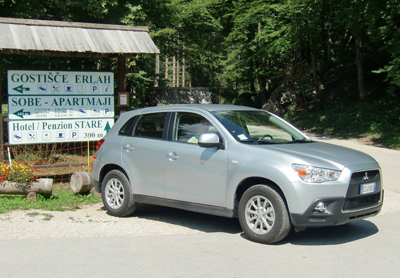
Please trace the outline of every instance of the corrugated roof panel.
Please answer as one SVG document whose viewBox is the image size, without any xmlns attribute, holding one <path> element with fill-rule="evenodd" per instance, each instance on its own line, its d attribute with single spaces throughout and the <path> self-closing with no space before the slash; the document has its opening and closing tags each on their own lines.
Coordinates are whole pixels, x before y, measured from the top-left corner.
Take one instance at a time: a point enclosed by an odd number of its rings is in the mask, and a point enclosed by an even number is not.
<svg viewBox="0 0 400 278">
<path fill-rule="evenodd" d="M 127 34 L 123 31 L 118 31 L 114 33 L 118 42 L 120 43 L 120 47 L 121 51 L 126 51 L 127 49 L 131 49 L 135 51 L 136 52 L 142 52 L 140 48 L 135 48 L 135 45 L 131 45 L 133 44 L 128 40 L 127 36 L 124 35 Z"/>
<path fill-rule="evenodd" d="M 110 44 L 110 42 L 113 41 L 112 37 L 107 36 L 108 33 L 103 30 L 96 30 L 94 29 L 89 31 L 95 43 L 98 48 L 98 51 L 104 53 L 116 52 L 119 50 L 118 49 L 114 47 L 114 49 Z"/>
<path fill-rule="evenodd" d="M 142 34 L 138 34 L 133 33 L 129 34 L 131 37 L 131 41 L 136 43 L 140 48 L 145 49 L 151 49 L 151 46 L 149 46 L 149 42 L 152 41 L 149 35 L 146 33 L 147 36 L 142 36 Z M 145 52 L 148 53 L 150 52 Z"/>
<path fill-rule="evenodd" d="M 110 25 L 77 23 L 14 19 L 0 18 L 0 52 L 29 51 L 41 51 L 45 52 L 52 51 L 60 52 L 81 53 L 108 54 L 112 55 L 119 54 L 159 53 L 159 51 L 150 37 L 145 27 L 138 27 L 119 25 Z"/>
<path fill-rule="evenodd" d="M 115 38 L 115 37 L 112 32 L 104 32 L 105 40 L 109 45 L 110 51 L 114 52 L 118 52 L 120 49 L 120 44 Z M 135 51 L 133 48 L 132 51 Z"/>
<path fill-rule="evenodd" d="M 10 25 L 10 33 L 15 46 L 15 49 L 23 49 L 23 47 L 20 42 L 20 37 L 17 30 L 17 25 Z"/>
<path fill-rule="evenodd" d="M 32 35 L 32 40 L 33 40 L 35 44 L 36 50 L 43 50 L 42 44 L 38 34 L 37 31 L 37 29 L 32 26 L 29 26 L 30 32 Z"/>
<path fill-rule="evenodd" d="M 11 34 L 10 26 L 3 24 L 5 25 L 0 24 L 0 49 L 4 48 L 5 49 L 10 48 L 8 49 L 12 49 L 16 48 L 14 41 Z"/>
<path fill-rule="evenodd" d="M 142 41 L 142 38 L 138 35 L 140 34 L 128 33 L 126 34 L 130 43 L 131 44 L 126 47 L 132 47 L 138 49 L 146 49 L 144 45 L 144 41 Z M 146 40 L 148 38 L 144 37 L 143 36 L 143 40 Z"/>
<path fill-rule="evenodd" d="M 71 51 L 82 52 L 86 51 L 85 50 L 84 42 L 83 41 L 79 39 L 79 36 L 75 36 L 72 34 L 77 34 L 82 33 L 80 29 L 77 29 L 76 32 L 73 32 L 72 28 L 65 28 L 65 36 L 70 39 L 70 45 L 71 43 L 70 50 Z"/>
</svg>

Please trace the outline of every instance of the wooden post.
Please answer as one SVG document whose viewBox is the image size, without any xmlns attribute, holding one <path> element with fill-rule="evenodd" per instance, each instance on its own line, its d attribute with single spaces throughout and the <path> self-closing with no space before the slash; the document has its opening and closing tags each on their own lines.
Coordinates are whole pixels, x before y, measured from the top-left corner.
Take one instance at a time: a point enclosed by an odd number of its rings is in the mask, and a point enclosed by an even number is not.
<svg viewBox="0 0 400 278">
<path fill-rule="evenodd" d="M 179 74 L 180 75 L 179 71 L 180 69 L 180 65 L 179 60 L 177 60 L 176 67 L 176 73 L 177 87 L 180 87 L 180 78 Z"/>
<path fill-rule="evenodd" d="M 125 76 L 126 74 L 125 55 L 121 55 L 119 56 L 118 57 L 118 92 L 125 92 L 126 90 Z"/>
<path fill-rule="evenodd" d="M 4 148 L 3 143 L 3 125 L 2 108 L 2 94 L 1 77 L 2 73 L 1 62 L 1 54 L 0 57 L 0 162 L 3 162 L 3 152 Z"/>
<path fill-rule="evenodd" d="M 182 61 L 182 87 L 185 87 L 185 58 L 183 58 Z"/>
<path fill-rule="evenodd" d="M 166 55 L 165 62 L 165 87 L 168 87 L 168 77 L 169 63 L 168 58 Z"/>
<path fill-rule="evenodd" d="M 159 69 L 160 71 L 159 66 L 160 68 L 159 61 L 159 54 L 156 54 L 156 58 L 155 73 L 155 80 L 154 87 L 158 87 L 159 79 Z"/>
<path fill-rule="evenodd" d="M 218 101 L 220 105 L 221 103 L 221 83 L 219 79 L 218 91 L 219 89 L 219 100 Z"/>
<path fill-rule="evenodd" d="M 173 57 L 172 66 L 173 70 L 173 74 L 172 72 L 173 78 L 172 87 L 175 87 L 176 86 L 175 73 L 176 59 L 174 55 Z"/>
<path fill-rule="evenodd" d="M 124 55 L 120 55 L 119 57 L 118 55 L 118 89 L 117 87 L 118 93 L 122 92 L 126 92 L 126 83 L 125 78 L 126 72 L 125 57 Z M 125 112 L 126 112 L 126 107 L 120 107 L 120 115 Z"/>
</svg>

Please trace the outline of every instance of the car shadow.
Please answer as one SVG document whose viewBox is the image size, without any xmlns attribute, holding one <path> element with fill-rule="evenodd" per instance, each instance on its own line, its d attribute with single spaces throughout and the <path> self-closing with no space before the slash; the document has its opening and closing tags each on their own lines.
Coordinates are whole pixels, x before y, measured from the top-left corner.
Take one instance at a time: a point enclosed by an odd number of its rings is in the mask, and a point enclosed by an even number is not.
<svg viewBox="0 0 400 278">
<path fill-rule="evenodd" d="M 243 238 L 249 240 L 241 228 L 237 218 L 229 218 L 205 214 L 162 206 L 143 204 L 139 204 L 131 218 L 138 218 L 145 219 L 167 223 L 173 225 L 177 225 L 207 233 L 213 233 L 218 232 L 222 233 L 237 234 Z M 274 245 L 286 245 L 287 244 L 316 246 L 321 245 L 335 245 L 348 243 L 369 237 L 379 232 L 378 226 L 367 220 L 361 220 L 340 226 L 313 228 L 309 228 L 300 232 L 295 232 L 293 228 L 286 238 Z M 102 209 L 108 213 L 103 206 Z"/>
<path fill-rule="evenodd" d="M 345 225 L 328 227 L 313 228 L 309 228 L 304 231 L 296 233 L 293 229 L 285 239 L 275 245 L 282 245 L 286 244 L 299 245 L 318 246 L 319 245 L 334 245 L 343 244 L 359 240 L 365 238 L 369 237 L 379 232 L 379 230 L 377 226 L 371 222 L 366 220 L 361 220 L 349 223 Z"/>
<path fill-rule="evenodd" d="M 139 204 L 131 218 L 138 218 L 145 219 L 167 223 L 169 224 L 182 226 L 187 228 L 203 232 L 210 233 L 219 232 L 233 234 L 240 234 L 242 231 L 239 222 L 237 218 L 229 218 L 205 214 L 167 207 L 145 204 Z M 107 214 L 109 214 L 103 206 L 101 209 L 106 211 Z"/>
</svg>

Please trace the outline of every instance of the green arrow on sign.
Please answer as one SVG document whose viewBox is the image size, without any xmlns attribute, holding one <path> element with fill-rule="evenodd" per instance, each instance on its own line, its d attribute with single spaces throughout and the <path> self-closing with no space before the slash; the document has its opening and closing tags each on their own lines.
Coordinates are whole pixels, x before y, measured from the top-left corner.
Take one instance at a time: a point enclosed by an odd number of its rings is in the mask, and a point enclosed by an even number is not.
<svg viewBox="0 0 400 278">
<path fill-rule="evenodd" d="M 107 123 L 104 129 L 106 132 L 107 134 L 110 129 L 111 129 L 108 121 L 107 122 Z"/>
<path fill-rule="evenodd" d="M 21 118 L 23 118 L 24 115 L 30 115 L 30 112 L 24 112 L 22 108 L 21 110 L 17 111 L 14 113 L 13 114 Z"/>
<path fill-rule="evenodd" d="M 12 89 L 20 93 L 23 93 L 25 91 L 30 91 L 30 88 L 26 87 L 23 87 L 23 85 L 19 85 L 21 86 L 18 86 Z"/>
</svg>

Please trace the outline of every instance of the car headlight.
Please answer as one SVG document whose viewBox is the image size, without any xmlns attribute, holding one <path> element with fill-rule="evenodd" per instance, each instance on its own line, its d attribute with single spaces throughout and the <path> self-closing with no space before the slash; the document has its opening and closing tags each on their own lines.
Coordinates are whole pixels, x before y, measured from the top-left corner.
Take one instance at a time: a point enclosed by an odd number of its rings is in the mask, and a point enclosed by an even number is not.
<svg viewBox="0 0 400 278">
<path fill-rule="evenodd" d="M 304 181 L 306 182 L 317 183 L 321 183 L 327 181 L 333 181 L 338 179 L 341 173 L 341 171 L 334 170 L 330 169 L 320 168 L 308 165 L 296 164 L 292 164 L 293 169 L 297 172 L 298 176 Z"/>
</svg>

